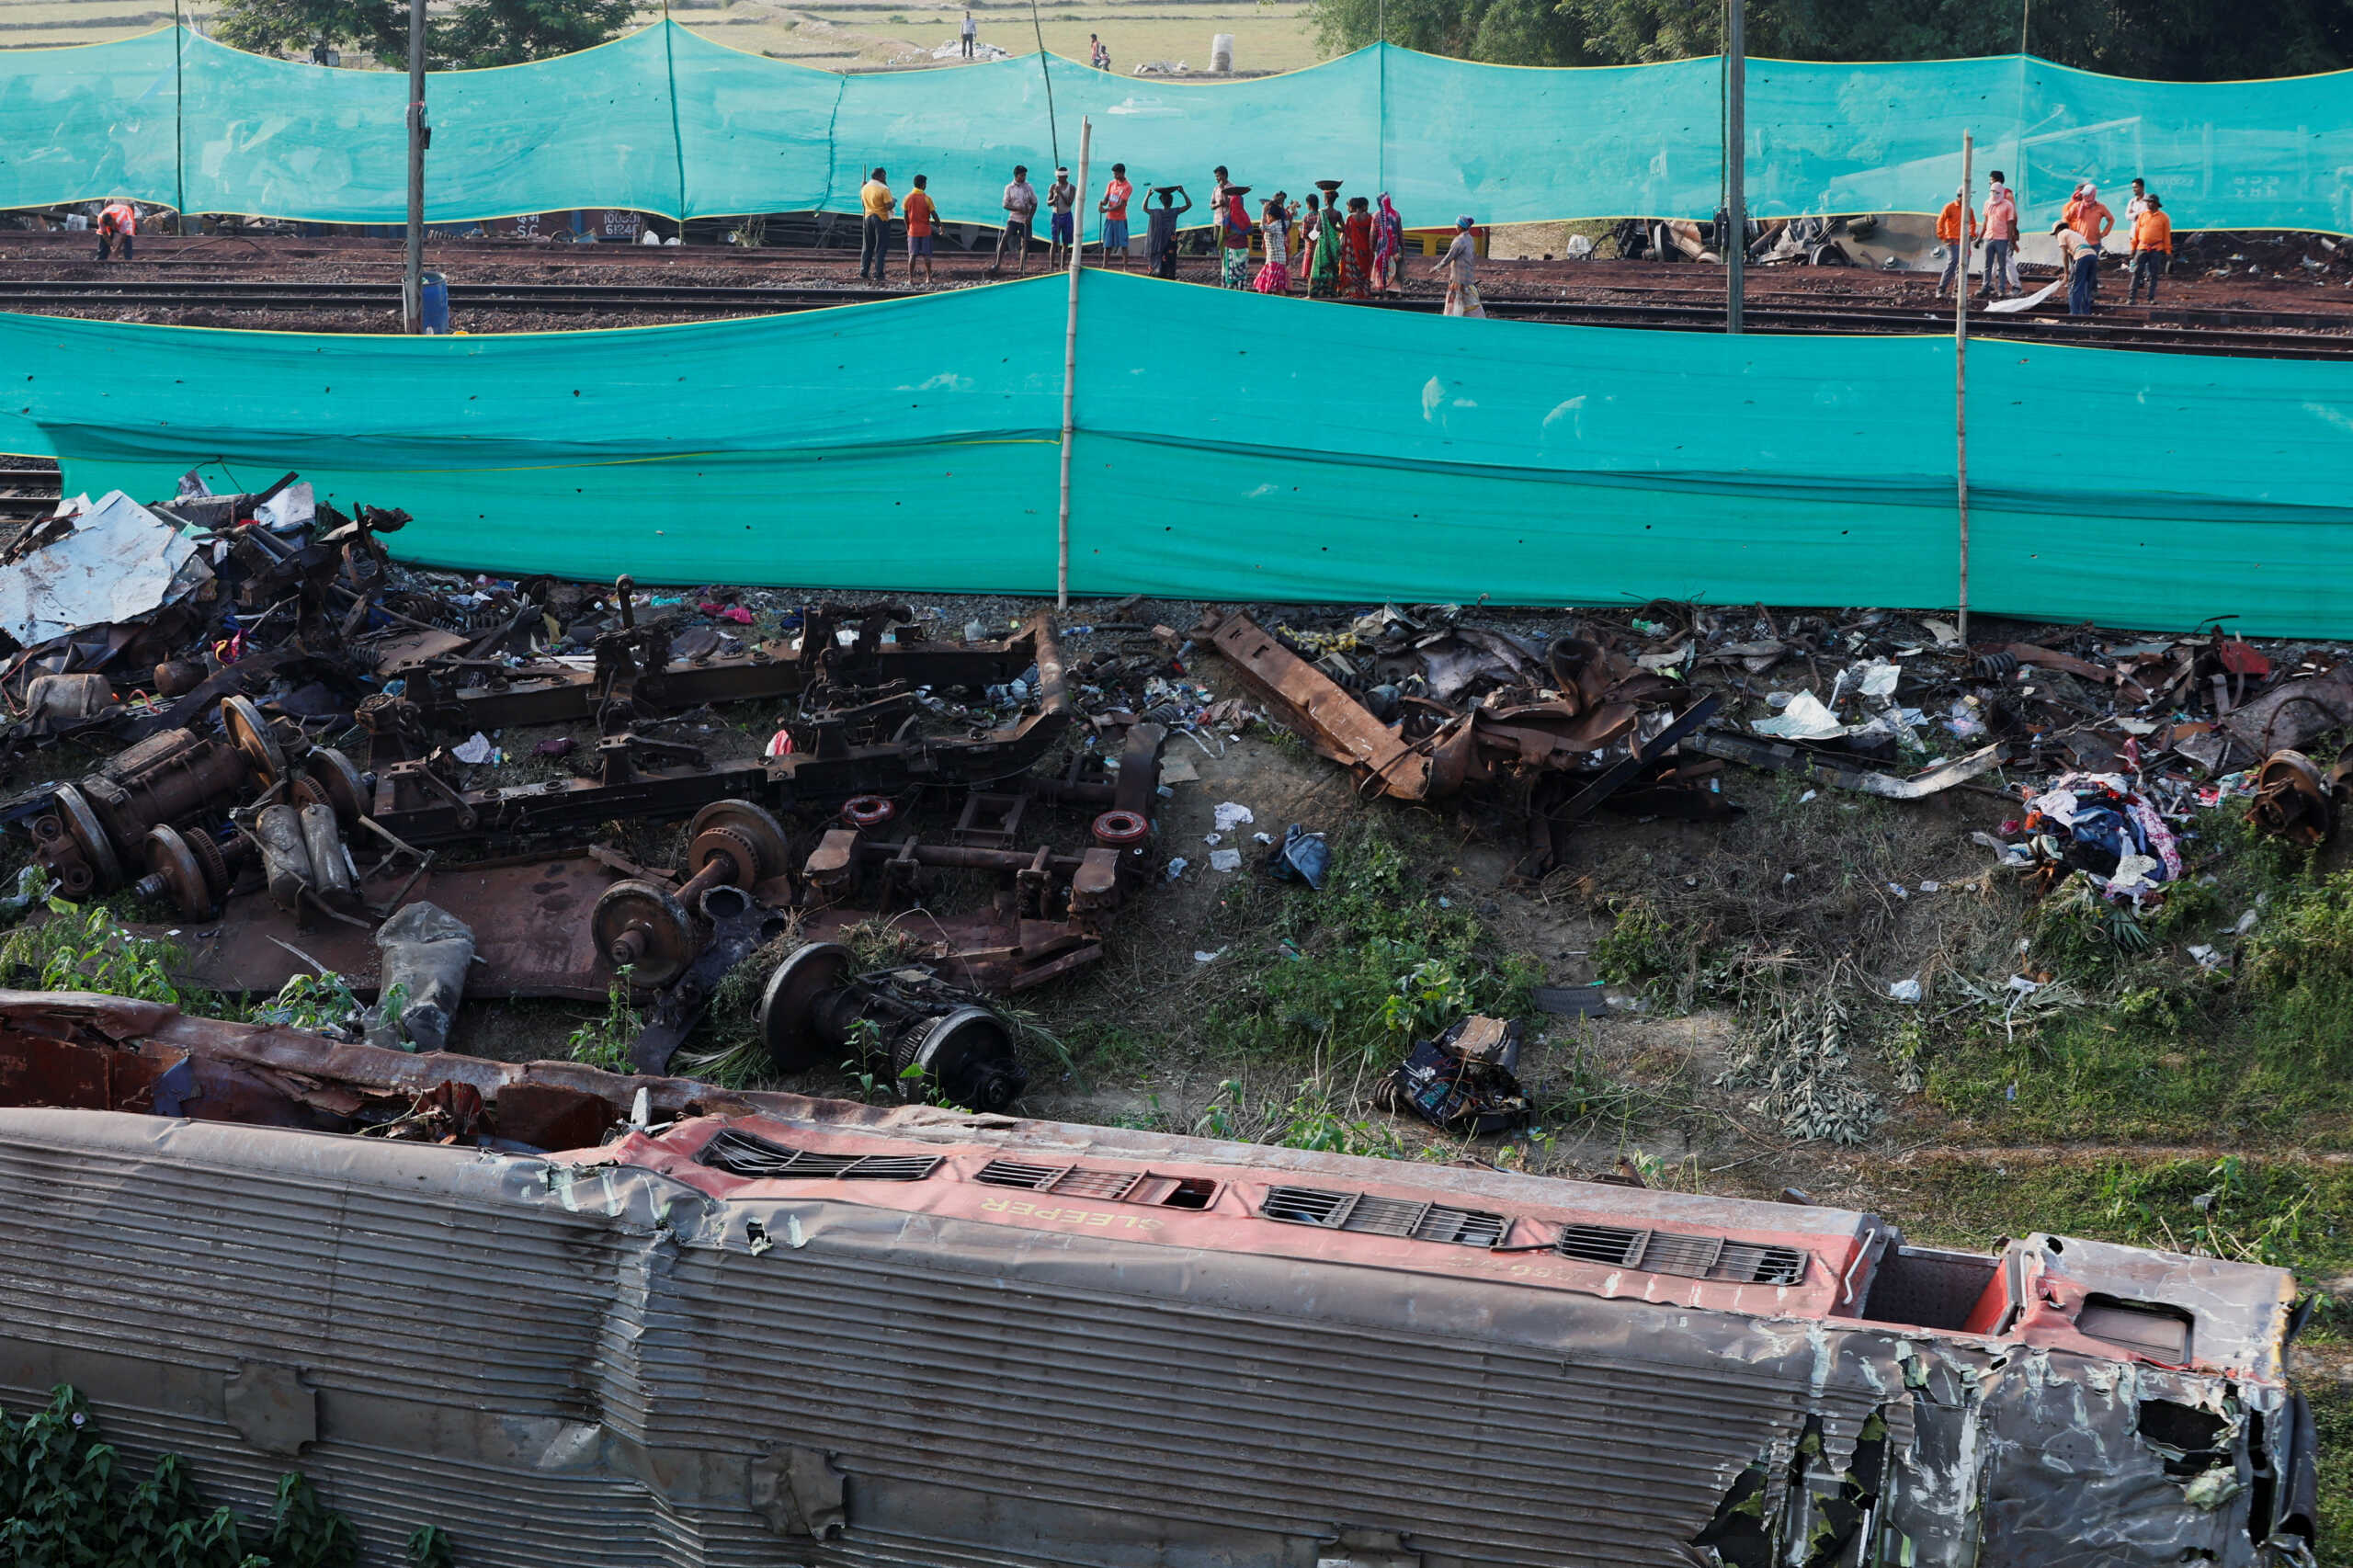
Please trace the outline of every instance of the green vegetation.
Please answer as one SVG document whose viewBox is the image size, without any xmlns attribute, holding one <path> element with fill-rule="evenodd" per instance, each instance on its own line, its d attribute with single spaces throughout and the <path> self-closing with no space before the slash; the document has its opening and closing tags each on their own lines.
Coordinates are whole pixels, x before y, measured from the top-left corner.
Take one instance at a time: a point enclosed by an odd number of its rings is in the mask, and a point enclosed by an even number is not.
<svg viewBox="0 0 2353 1568">
<path fill-rule="evenodd" d="M 2340 1381 L 2307 1391 L 2313 1414 L 2321 1459 L 2319 1483 L 2318 1568 L 2353 1568 L 2353 1383 Z"/>
<path fill-rule="evenodd" d="M 2333 1278 L 2353 1267 L 2353 1233 L 2342 1221 L 2353 1210 L 2353 1167 L 2286 1157 L 2136 1160 L 2120 1156 L 2055 1159 L 2023 1153 L 2014 1157 L 1933 1160 L 1905 1178 L 1931 1183 L 1936 1202 L 1906 1225 L 1924 1240 L 1976 1247 L 2034 1231 L 2071 1234 L 2292 1269 L 2309 1282 Z M 2348 1304 L 2325 1301 L 2318 1321 L 2336 1326 Z"/>
<path fill-rule="evenodd" d="M 2353 871 L 2322 876 L 2299 858 L 2225 826 L 2216 881 L 2185 881 L 2156 913 L 2137 921 L 2062 888 L 2033 915 L 2029 961 L 2084 1005 L 2051 1009 L 2026 1019 L 1985 1006 L 1945 1040 L 1928 1072 L 1931 1096 L 1945 1111 L 2017 1137 L 2211 1142 L 2287 1136 L 2306 1147 L 2344 1147 L 2353 1131 Z M 2212 946 L 2216 962 L 2237 941 L 2237 973 L 2207 969 L 2187 956 L 2189 946 Z M 2232 915 L 2244 909 L 2256 915 L 2252 930 L 2236 937 Z"/>
<path fill-rule="evenodd" d="M 0 943 L 0 974 L 26 977 L 38 989 L 91 991 L 161 1003 L 177 1003 L 182 999 L 167 972 L 179 955 L 174 944 L 131 935 L 106 903 L 74 903 L 44 892 L 48 919 L 15 927 Z"/>
<path fill-rule="evenodd" d="M 2011 53 L 2021 49 L 2076 68 L 2165 80 L 2211 81 L 2330 71 L 2353 63 L 2353 27 L 2341 6 L 2290 3 L 2264 6 L 2258 25 L 2223 0 L 2046 0 L 2028 7 L 1968 6 L 1944 0 L 1924 6 L 1825 6 L 1804 0 L 1746 0 L 1745 18 L 1746 51 L 1764 58 L 1857 62 L 1944 59 Z M 1313 14 L 1327 46 L 1353 49 L 1385 33 L 1391 42 L 1457 57 L 1529 65 L 1618 64 L 1714 54 L 1722 49 L 1724 9 L 1717 0 L 1316 0 Z"/>
<path fill-rule="evenodd" d="M 0 1410 L 0 1556 L 16 1568 L 358 1568 L 362 1542 L 347 1519 L 324 1506 L 301 1472 L 282 1475 L 267 1521 L 242 1520 L 232 1507 L 206 1506 L 179 1455 L 162 1455 L 149 1476 L 133 1483 L 119 1472 L 118 1450 L 99 1440 L 85 1401 L 71 1387 L 59 1385 L 47 1407 L 17 1422 Z M 429 1526 L 411 1535 L 404 1558 L 411 1568 L 450 1568 L 454 1559 L 446 1533 Z"/>
<path fill-rule="evenodd" d="M 1323 890 L 1262 881 L 1237 885 L 1226 920 L 1238 929 L 1225 951 L 1216 1000 L 1206 1016 L 1203 1033 L 1222 1055 L 1252 1062 L 1315 1061 L 1385 1067 L 1412 1042 L 1473 1011 L 1517 1017 L 1531 1011 L 1530 993 L 1541 975 L 1529 960 L 1504 953 L 1471 912 L 1441 902 L 1397 833 L 1368 822 L 1335 835 L 1331 870 Z"/>
<path fill-rule="evenodd" d="M 643 1018 L 632 1001 L 630 966 L 623 965 L 617 971 L 608 988 L 607 1009 L 602 1016 L 584 1022 L 568 1037 L 567 1047 L 571 1059 L 608 1071 L 629 1073 L 628 1050 L 643 1028 Z"/>
<path fill-rule="evenodd" d="M 458 0 L 454 6 L 437 6 L 427 24 L 426 56 L 432 69 L 475 68 L 511 64 L 590 48 L 616 37 L 631 24 L 635 0 Z M 221 0 L 214 31 L 221 41 L 256 53 L 308 55 L 315 46 L 366 50 L 386 63 L 405 66 L 408 52 L 409 8 L 396 0 Z"/>
</svg>

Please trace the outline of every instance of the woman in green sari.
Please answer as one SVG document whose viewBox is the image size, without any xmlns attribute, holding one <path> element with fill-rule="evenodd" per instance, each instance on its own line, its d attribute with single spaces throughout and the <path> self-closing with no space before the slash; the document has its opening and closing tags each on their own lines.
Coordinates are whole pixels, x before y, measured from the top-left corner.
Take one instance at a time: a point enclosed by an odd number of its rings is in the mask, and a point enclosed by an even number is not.
<svg viewBox="0 0 2353 1568">
<path fill-rule="evenodd" d="M 1307 263 L 1309 298 L 1336 298 L 1343 239 L 1341 217 L 1336 183 L 1325 187 L 1326 208 L 1312 245 Z"/>
</svg>

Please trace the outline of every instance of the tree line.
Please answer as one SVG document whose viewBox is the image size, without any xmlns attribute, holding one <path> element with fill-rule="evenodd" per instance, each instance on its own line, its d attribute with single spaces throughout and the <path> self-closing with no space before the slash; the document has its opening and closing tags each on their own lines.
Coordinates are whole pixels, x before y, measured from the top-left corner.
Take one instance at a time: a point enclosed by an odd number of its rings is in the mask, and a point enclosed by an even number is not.
<svg viewBox="0 0 2353 1568">
<path fill-rule="evenodd" d="M 1915 0 L 1905 5 L 1859 5 L 1850 0 L 1745 0 L 1745 49 L 1751 56 L 1835 62 L 1924 60 L 2029 52 L 2071 66 L 2119 75 L 2177 81 L 2212 81 L 2316 73 L 2353 66 L 2353 0 Z M 1313 13 L 1325 44 L 1347 50 L 1381 39 L 1427 52 L 1499 63 L 1550 66 L 1617 65 L 1714 54 L 1723 47 L 1722 0 L 1313 0 Z"/>
<path fill-rule="evenodd" d="M 617 36 L 632 20 L 634 0 L 445 0 L 428 12 L 426 52 L 428 69 L 481 68 L 513 64 L 594 47 Z M 256 53 L 320 59 L 330 50 L 366 51 L 386 66 L 405 69 L 409 50 L 408 0 L 220 0 L 211 35 L 232 47 Z"/>
</svg>

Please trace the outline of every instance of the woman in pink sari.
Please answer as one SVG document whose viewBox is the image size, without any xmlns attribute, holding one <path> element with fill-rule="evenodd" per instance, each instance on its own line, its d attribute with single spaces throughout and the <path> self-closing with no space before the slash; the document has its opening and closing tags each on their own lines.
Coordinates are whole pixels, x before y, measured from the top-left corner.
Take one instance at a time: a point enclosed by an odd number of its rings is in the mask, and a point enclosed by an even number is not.
<svg viewBox="0 0 2353 1568">
<path fill-rule="evenodd" d="M 1287 294 L 1291 284 L 1289 267 L 1288 234 L 1293 213 L 1286 199 L 1286 193 L 1279 191 L 1263 204 L 1260 224 L 1263 236 L 1266 260 L 1253 280 L 1255 290 L 1262 293 Z"/>
</svg>

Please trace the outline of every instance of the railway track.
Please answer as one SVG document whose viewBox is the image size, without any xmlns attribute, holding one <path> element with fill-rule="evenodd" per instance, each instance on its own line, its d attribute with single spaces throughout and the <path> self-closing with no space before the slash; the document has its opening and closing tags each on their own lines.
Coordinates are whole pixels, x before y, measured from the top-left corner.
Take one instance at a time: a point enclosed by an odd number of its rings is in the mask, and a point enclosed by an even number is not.
<svg viewBox="0 0 2353 1568">
<path fill-rule="evenodd" d="M 0 457 L 0 525 L 17 525 L 53 512 L 62 495 L 62 474 L 55 461 L 30 458 Z"/>
<path fill-rule="evenodd" d="M 2353 360 L 2353 319 L 2312 312 L 2218 310 L 2210 307 L 2154 312 L 2128 319 L 1972 313 L 1972 334 L 2007 340 L 2176 352 Z M 562 281 L 451 283 L 450 306 L 459 313 L 582 315 L 779 313 L 910 297 L 899 290 L 782 284 Z M 283 312 L 398 311 L 398 282 L 230 278 L 0 279 L 0 309 L 21 311 L 209 309 Z M 1520 321 L 1688 331 L 1721 331 L 1724 321 L 1721 293 L 1713 290 L 1627 288 L 1623 300 L 1590 297 L 1604 288 L 1572 300 L 1488 294 L 1489 315 Z M 1824 301 L 1759 293 L 1745 303 L 1746 325 L 1758 334 L 1941 335 L 1952 327 L 1949 310 L 1908 303 Z M 1439 307 L 1435 297 L 1374 301 L 1374 308 L 1430 313 Z"/>
</svg>

